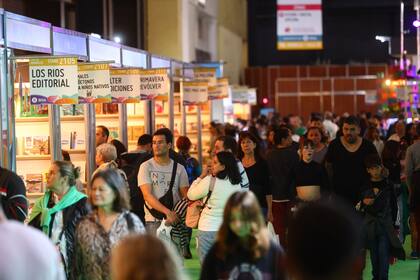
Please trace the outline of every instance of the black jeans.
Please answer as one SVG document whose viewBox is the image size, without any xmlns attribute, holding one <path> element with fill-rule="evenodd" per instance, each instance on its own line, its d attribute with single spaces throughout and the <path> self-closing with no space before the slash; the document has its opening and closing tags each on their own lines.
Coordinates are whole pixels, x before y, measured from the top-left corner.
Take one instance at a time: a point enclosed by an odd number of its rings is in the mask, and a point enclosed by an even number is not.
<svg viewBox="0 0 420 280">
<path fill-rule="evenodd" d="M 375 240 L 371 241 L 370 246 L 370 255 L 372 267 L 372 272 L 373 280 L 388 280 L 389 263 L 389 259 L 390 255 L 389 253 L 390 247 L 390 243 L 387 234 L 384 230 L 381 230 L 376 237 Z"/>
</svg>

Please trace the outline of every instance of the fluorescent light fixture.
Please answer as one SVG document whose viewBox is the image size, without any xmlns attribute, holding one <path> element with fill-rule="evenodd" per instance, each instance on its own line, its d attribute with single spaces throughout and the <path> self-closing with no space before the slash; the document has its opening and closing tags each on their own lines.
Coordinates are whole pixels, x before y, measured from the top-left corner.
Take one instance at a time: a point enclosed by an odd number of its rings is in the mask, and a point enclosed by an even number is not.
<svg viewBox="0 0 420 280">
<path fill-rule="evenodd" d="M 93 37 L 100 39 L 101 39 L 101 35 L 100 35 L 96 33 L 91 33 L 90 35 Z"/>
<path fill-rule="evenodd" d="M 420 21 L 419 20 L 415 20 L 414 22 L 413 20 L 413 26 L 417 28 L 419 28 L 420 26 Z"/>
<path fill-rule="evenodd" d="M 375 39 L 383 43 L 386 42 L 390 42 L 391 40 L 390 36 L 382 36 L 378 35 L 374 37 L 376 38 Z"/>
<path fill-rule="evenodd" d="M 115 35 L 114 40 L 116 43 L 121 43 L 122 39 L 120 38 L 122 37 L 116 36 Z"/>
</svg>

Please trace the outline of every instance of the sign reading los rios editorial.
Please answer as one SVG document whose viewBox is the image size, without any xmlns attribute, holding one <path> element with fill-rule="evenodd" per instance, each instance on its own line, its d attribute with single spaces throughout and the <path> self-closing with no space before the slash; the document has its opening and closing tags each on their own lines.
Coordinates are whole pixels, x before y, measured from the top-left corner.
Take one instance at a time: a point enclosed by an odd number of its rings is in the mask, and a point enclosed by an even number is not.
<svg viewBox="0 0 420 280">
<path fill-rule="evenodd" d="M 78 76 L 77 57 L 46 57 L 44 58 L 31 58 L 29 62 L 30 97 L 31 104 L 35 105 L 46 104 L 78 104 Z"/>
</svg>

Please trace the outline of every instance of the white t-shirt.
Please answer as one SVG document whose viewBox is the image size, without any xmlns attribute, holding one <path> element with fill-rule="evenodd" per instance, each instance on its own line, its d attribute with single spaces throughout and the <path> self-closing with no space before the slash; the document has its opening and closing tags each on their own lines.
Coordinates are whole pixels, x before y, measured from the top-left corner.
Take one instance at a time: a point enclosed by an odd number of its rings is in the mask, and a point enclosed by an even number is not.
<svg viewBox="0 0 420 280">
<path fill-rule="evenodd" d="M 15 280 L 27 279 L 36 280 L 58 280 L 65 279 L 64 271 L 58 251 L 45 234 L 40 231 L 14 221 L 6 221 L 0 223 L 0 251 L 2 255 L 0 259 L 0 279 Z"/>
<path fill-rule="evenodd" d="M 171 163 L 165 166 L 160 165 L 152 158 L 141 164 L 138 175 L 138 183 L 140 187 L 145 184 L 149 184 L 151 187 L 151 192 L 156 199 L 158 199 L 165 195 L 165 193 L 169 190 L 173 167 L 174 162 L 171 158 Z M 179 191 L 180 187 L 188 187 L 189 185 L 188 176 L 185 169 L 181 164 L 177 163 L 176 175 L 172 192 L 173 192 L 174 206 L 181 198 Z M 145 221 L 155 221 L 155 219 L 149 212 L 145 206 Z"/>
</svg>

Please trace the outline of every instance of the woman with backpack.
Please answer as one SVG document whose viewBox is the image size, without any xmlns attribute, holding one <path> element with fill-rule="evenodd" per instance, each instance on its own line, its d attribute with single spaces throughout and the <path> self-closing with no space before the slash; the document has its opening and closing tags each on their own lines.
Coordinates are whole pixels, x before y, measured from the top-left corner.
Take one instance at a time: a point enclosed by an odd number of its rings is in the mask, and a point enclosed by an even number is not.
<svg viewBox="0 0 420 280">
<path fill-rule="evenodd" d="M 96 173 L 91 181 L 90 202 L 93 209 L 92 213 L 87 216 L 80 221 L 76 229 L 75 240 L 76 245 L 75 252 L 75 263 L 74 267 L 76 279 L 110 279 L 109 262 L 111 249 L 120 240 L 131 233 L 145 233 L 145 227 L 137 216 L 129 211 L 129 206 L 127 190 L 125 183 L 117 171 L 111 169 L 107 169 Z"/>
</svg>

